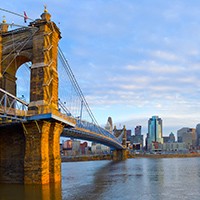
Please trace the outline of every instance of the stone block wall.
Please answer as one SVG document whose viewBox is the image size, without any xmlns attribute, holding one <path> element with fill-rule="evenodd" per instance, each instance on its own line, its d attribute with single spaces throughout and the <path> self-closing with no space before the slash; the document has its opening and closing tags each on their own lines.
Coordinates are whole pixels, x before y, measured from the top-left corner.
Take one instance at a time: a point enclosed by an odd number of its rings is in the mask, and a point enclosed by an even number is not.
<svg viewBox="0 0 200 200">
<path fill-rule="evenodd" d="M 22 126 L 21 124 L 16 124 L 14 125 L 1 127 L 0 130 L 0 182 L 7 183 L 23 183 L 24 179 L 24 165 L 25 145 L 25 139 Z"/>
</svg>

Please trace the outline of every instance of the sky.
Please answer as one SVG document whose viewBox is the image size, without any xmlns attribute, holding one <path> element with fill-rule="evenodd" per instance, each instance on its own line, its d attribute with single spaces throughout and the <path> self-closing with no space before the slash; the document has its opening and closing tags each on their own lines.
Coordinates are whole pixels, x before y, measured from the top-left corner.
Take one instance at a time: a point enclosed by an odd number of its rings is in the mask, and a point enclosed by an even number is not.
<svg viewBox="0 0 200 200">
<path fill-rule="evenodd" d="M 40 18 L 46 4 L 48 12 L 52 15 L 51 19 L 57 24 L 60 29 L 62 37 L 59 44 L 69 63 L 76 78 L 97 121 L 102 125 L 106 124 L 107 118 L 111 116 L 114 123 L 119 127 L 126 125 L 127 129 L 133 129 L 137 125 L 142 125 L 142 130 L 143 134 L 147 134 L 148 119 L 155 115 L 161 117 L 163 121 L 163 135 L 169 135 L 170 132 L 174 132 L 183 127 L 188 127 L 195 128 L 200 121 L 200 16 L 200 0 L 194 0 L 122 0 L 51 0 L 47 1 L 39 0 L 30 1 L 20 0 L 7 0 L 2 4 L 1 8 L 23 14 L 24 10 L 28 16 L 33 19 Z M 22 18 L 0 11 L 0 16 L 5 15 L 8 23 L 13 22 L 25 25 Z"/>
</svg>

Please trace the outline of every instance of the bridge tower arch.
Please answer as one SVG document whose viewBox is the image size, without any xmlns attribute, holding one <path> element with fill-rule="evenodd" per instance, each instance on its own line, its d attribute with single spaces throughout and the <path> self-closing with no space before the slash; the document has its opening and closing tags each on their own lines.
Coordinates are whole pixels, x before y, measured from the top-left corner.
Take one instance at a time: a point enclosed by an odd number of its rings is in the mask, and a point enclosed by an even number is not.
<svg viewBox="0 0 200 200">
<path fill-rule="evenodd" d="M 41 15 L 41 19 L 38 19 L 30 23 L 28 27 L 16 29 L 17 30 L 8 31 L 8 26 L 4 19 L 0 30 L 0 87 L 10 93 L 16 96 L 16 72 L 19 67 L 23 64 L 27 62 L 32 62 L 30 77 L 30 99 L 29 110 L 33 110 L 39 114 L 47 112 L 53 109 L 58 110 L 58 78 L 57 65 L 58 43 L 61 37 L 60 31 L 59 30 L 55 23 L 51 21 L 51 16 L 45 8 L 45 12 Z"/>
</svg>

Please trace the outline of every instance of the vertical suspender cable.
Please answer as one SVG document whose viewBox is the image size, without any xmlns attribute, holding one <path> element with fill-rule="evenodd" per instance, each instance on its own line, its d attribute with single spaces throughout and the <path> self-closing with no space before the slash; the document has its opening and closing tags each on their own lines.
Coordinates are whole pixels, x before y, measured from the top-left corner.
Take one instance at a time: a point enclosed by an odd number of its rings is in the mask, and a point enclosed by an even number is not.
<svg viewBox="0 0 200 200">
<path fill-rule="evenodd" d="M 98 126 L 98 123 L 95 118 L 83 94 L 81 88 L 80 90 L 80 86 L 79 86 L 77 81 L 71 69 L 69 64 L 60 48 L 61 47 L 58 47 L 59 53 L 59 55 L 62 60 L 62 61 L 64 64 L 65 69 L 70 78 L 70 79 L 72 82 L 72 83 L 74 86 L 79 96 L 83 102 L 90 116 L 94 123 L 95 122 Z"/>
</svg>

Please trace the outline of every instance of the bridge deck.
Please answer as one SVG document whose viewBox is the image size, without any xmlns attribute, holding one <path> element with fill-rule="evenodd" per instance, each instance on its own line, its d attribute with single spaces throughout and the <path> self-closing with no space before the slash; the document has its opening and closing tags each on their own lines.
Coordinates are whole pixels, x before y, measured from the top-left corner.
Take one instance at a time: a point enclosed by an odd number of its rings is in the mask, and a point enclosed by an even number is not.
<svg viewBox="0 0 200 200">
<path fill-rule="evenodd" d="M 103 144 L 110 147 L 114 149 L 125 149 L 121 143 L 119 143 L 119 141 L 113 139 L 113 138 L 100 134 L 87 130 L 83 128 L 80 128 L 76 127 L 72 129 L 65 128 L 61 135 L 61 136 L 66 137 L 70 137 L 80 139 L 91 141 L 92 141 Z"/>
<path fill-rule="evenodd" d="M 27 118 L 28 121 L 35 120 L 40 120 L 44 119 L 49 120 L 54 120 L 59 121 L 67 125 L 68 126 L 75 127 L 76 123 L 76 120 L 73 118 L 65 115 L 59 112 L 55 112 L 55 111 L 50 113 L 46 113 L 35 115 L 28 115 Z"/>
<path fill-rule="evenodd" d="M 59 121 L 67 125 L 68 126 L 75 127 L 76 123 L 76 120 L 73 118 L 69 116 L 67 116 L 56 110 L 51 109 L 45 110 L 43 110 L 43 113 L 39 113 L 38 111 L 26 110 L 22 110 L 10 107 L 8 107 L 0 106 L 0 118 L 2 119 L 6 118 L 11 120 L 15 120 L 17 119 L 25 121 L 38 120 L 44 119 L 49 120 L 54 120 Z"/>
</svg>

